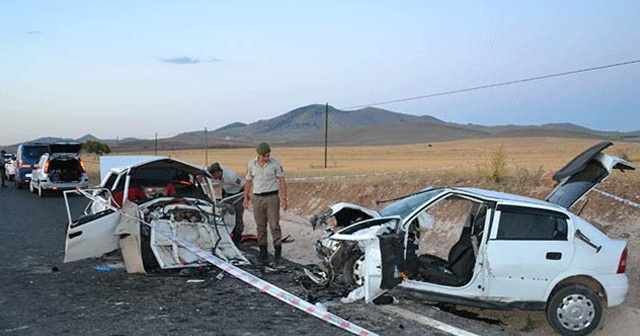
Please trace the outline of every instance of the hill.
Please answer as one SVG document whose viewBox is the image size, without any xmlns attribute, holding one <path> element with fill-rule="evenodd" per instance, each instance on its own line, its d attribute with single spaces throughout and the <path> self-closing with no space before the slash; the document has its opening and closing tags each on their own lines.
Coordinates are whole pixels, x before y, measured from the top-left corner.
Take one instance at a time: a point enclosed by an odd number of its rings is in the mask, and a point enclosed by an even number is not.
<svg viewBox="0 0 640 336">
<path fill-rule="evenodd" d="M 420 143 L 479 138 L 524 137 L 552 137 L 606 139 L 618 141 L 640 141 L 640 131 L 630 132 L 608 132 L 594 130 L 570 123 L 556 123 L 540 125 L 506 125 L 490 126 L 450 123 L 428 115 L 418 116 L 400 113 L 378 108 L 368 107 L 356 110 L 341 110 L 328 106 L 328 114 L 326 105 L 314 104 L 295 109 L 276 117 L 247 124 L 235 122 L 211 131 L 197 131 L 185 132 L 169 138 L 153 140 L 129 138 L 117 140 L 104 139 L 100 140 L 88 134 L 79 139 L 43 138 L 33 140 L 42 142 L 99 140 L 107 143 L 116 151 L 135 151 L 155 149 L 169 149 L 173 150 L 201 148 L 206 144 L 210 147 L 223 148 L 250 147 L 261 141 L 267 141 L 280 146 L 322 146 L 325 142 L 325 125 L 328 125 L 327 142 L 333 146 L 390 145 Z"/>
</svg>

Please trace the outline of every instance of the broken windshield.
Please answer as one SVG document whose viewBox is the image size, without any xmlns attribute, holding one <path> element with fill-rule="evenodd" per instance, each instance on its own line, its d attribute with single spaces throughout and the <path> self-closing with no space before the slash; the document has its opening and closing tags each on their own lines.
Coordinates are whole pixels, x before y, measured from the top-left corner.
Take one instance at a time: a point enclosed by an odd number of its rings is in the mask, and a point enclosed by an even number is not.
<svg viewBox="0 0 640 336">
<path fill-rule="evenodd" d="M 425 190 L 406 197 L 387 206 L 380 211 L 381 217 L 396 216 L 400 216 L 401 218 L 405 218 L 419 206 L 423 204 L 437 195 L 442 191 L 439 189 L 428 189 L 430 190 Z"/>
</svg>

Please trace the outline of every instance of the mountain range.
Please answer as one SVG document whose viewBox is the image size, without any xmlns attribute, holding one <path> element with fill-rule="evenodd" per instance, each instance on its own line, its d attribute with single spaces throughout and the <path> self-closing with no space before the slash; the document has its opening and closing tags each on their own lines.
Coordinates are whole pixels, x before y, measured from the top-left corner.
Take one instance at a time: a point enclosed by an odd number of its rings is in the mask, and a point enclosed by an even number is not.
<svg viewBox="0 0 640 336">
<path fill-rule="evenodd" d="M 372 107 L 349 111 L 341 110 L 323 105 L 316 104 L 298 108 L 276 117 L 247 124 L 235 122 L 212 131 L 203 130 L 187 132 L 168 138 L 149 140 L 131 138 L 116 140 L 95 138 L 91 135 L 86 135 L 79 139 L 42 138 L 33 140 L 45 142 L 98 140 L 109 144 L 114 151 L 128 151 L 157 149 L 178 149 L 203 148 L 205 141 L 209 147 L 216 148 L 252 146 L 259 142 L 264 141 L 280 146 L 317 146 L 325 144 L 325 125 L 327 125 L 327 144 L 335 146 L 389 145 L 433 142 L 478 138 L 523 137 L 554 137 L 608 139 L 618 141 L 640 141 L 640 131 L 628 132 L 611 132 L 594 130 L 569 123 L 558 123 L 539 125 L 508 125 L 490 126 L 450 123 L 428 115 L 420 116 L 410 115 Z"/>
</svg>

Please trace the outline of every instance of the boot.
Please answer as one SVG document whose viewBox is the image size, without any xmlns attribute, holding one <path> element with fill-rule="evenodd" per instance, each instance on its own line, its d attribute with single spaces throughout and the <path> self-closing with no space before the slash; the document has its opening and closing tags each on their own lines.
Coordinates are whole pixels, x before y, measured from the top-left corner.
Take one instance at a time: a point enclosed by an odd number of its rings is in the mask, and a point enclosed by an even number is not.
<svg viewBox="0 0 640 336">
<path fill-rule="evenodd" d="M 274 246 L 275 251 L 274 256 L 274 262 L 277 264 L 281 262 L 282 245 L 279 246 Z"/>
<path fill-rule="evenodd" d="M 260 245 L 259 247 L 260 251 L 258 257 L 258 261 L 261 263 L 268 263 L 269 260 L 267 251 L 267 247 L 266 245 L 264 246 Z"/>
<path fill-rule="evenodd" d="M 235 245 L 239 248 L 243 247 L 241 239 L 242 239 L 242 234 L 239 234 L 235 232 L 233 232 L 232 236 L 232 240 Z"/>
</svg>

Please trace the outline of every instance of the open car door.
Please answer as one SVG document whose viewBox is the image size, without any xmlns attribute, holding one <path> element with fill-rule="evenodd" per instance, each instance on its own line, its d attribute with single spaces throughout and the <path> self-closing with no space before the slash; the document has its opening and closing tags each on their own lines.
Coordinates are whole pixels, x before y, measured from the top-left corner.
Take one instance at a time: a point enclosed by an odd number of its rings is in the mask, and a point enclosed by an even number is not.
<svg viewBox="0 0 640 336">
<path fill-rule="evenodd" d="M 107 209 L 97 213 L 83 216 L 69 223 L 66 232 L 65 253 L 64 262 L 69 262 L 92 257 L 97 257 L 109 252 L 119 249 L 119 237 L 116 233 L 116 227 L 120 218 L 120 211 L 115 211 L 111 209 Z"/>
<path fill-rule="evenodd" d="M 629 170 L 633 170 L 636 168 L 634 164 L 622 159 L 602 153 L 602 151 L 614 144 L 608 141 L 599 143 L 586 150 L 577 156 L 561 169 L 554 174 L 553 178 L 558 184 L 554 190 L 547 196 L 546 200 L 552 203 L 557 204 L 565 208 L 569 208 L 573 205 L 588 192 L 594 188 L 611 174 L 615 168 L 622 171 Z"/>
<path fill-rule="evenodd" d="M 404 235 L 391 233 L 392 229 L 396 227 L 401 219 L 398 217 L 388 217 L 386 218 L 379 218 L 357 223 L 341 230 L 332 236 L 332 239 L 342 241 L 357 241 L 364 252 L 364 286 L 365 302 L 370 303 L 376 298 L 398 285 L 402 281 L 401 274 L 405 266 L 404 258 L 405 254 L 404 243 Z"/>
</svg>

